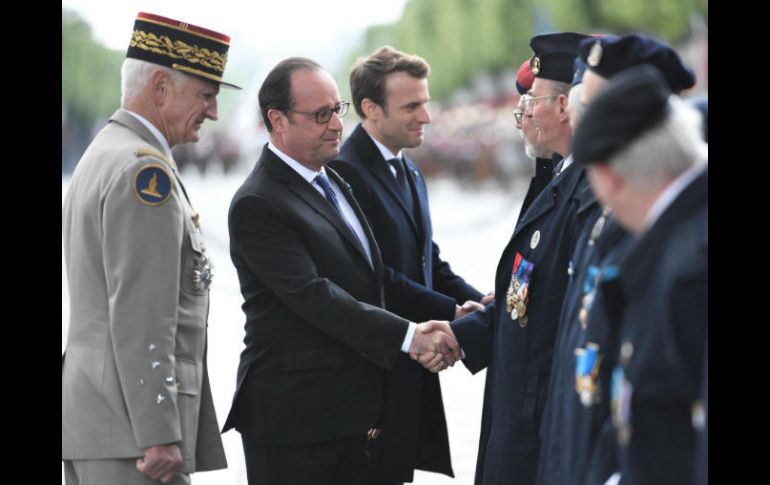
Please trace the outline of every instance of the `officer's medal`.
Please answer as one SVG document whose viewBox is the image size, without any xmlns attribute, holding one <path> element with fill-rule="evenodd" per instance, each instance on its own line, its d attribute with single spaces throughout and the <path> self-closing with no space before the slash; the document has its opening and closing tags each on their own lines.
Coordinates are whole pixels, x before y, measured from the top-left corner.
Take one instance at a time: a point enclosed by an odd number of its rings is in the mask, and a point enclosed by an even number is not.
<svg viewBox="0 0 770 485">
<path fill-rule="evenodd" d="M 196 260 L 193 276 L 193 282 L 196 293 L 205 294 L 209 289 L 213 276 L 213 271 L 212 273 L 213 266 L 210 261 L 206 256 L 203 256 Z"/>
<path fill-rule="evenodd" d="M 193 274 L 193 287 L 195 292 L 200 295 L 208 293 L 213 277 L 213 266 L 209 258 L 205 254 L 205 248 L 201 254 L 202 255 L 196 257 Z"/>
<path fill-rule="evenodd" d="M 535 267 L 533 263 L 527 261 L 517 251 L 512 270 L 512 276 L 506 296 L 506 309 L 510 314 L 512 320 L 518 320 L 521 327 L 525 327 L 528 322 L 527 310 L 528 296 L 528 290 L 532 274 Z"/>
<path fill-rule="evenodd" d="M 633 385 L 626 378 L 623 367 L 617 366 L 613 371 L 612 377 L 611 402 L 611 409 L 612 421 L 617 433 L 618 444 L 623 447 L 627 446 L 630 440 L 632 432 L 631 423 L 631 402 L 633 394 Z"/>
<path fill-rule="evenodd" d="M 589 342 L 585 348 L 579 348 L 575 349 L 576 360 L 575 375 L 576 382 L 575 387 L 576 391 L 579 395 L 581 404 L 586 408 L 600 401 L 600 388 L 597 379 L 602 358 L 599 352 L 599 345 Z"/>
</svg>

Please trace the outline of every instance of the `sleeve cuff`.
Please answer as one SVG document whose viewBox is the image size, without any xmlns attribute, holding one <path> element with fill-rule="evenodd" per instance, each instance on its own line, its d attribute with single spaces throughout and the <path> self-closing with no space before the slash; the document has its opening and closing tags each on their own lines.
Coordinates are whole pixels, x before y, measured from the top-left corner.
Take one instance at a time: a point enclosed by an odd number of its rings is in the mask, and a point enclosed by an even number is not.
<svg viewBox="0 0 770 485">
<path fill-rule="evenodd" d="M 413 322 L 409 321 L 409 326 L 404 339 L 401 349 L 401 351 L 405 353 L 409 353 L 409 351 L 414 334 L 417 325 Z"/>
</svg>

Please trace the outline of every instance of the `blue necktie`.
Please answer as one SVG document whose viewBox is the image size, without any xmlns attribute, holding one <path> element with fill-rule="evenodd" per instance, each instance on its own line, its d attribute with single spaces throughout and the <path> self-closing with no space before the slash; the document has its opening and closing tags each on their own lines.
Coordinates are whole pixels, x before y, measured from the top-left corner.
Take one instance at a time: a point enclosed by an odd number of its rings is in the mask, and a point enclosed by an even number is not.
<svg viewBox="0 0 770 485">
<path fill-rule="evenodd" d="M 357 233 L 350 223 L 345 217 L 340 209 L 337 197 L 331 186 L 331 184 L 325 174 L 320 174 L 315 177 L 314 181 L 317 182 L 324 192 L 326 198 L 329 202 L 336 210 L 351 232 L 356 238 L 361 246 L 362 249 L 368 247 L 361 240 L 361 236 Z M 371 266 L 372 264 L 371 255 L 367 252 L 367 258 Z"/>
<path fill-rule="evenodd" d="M 322 189 L 324 193 L 326 198 L 335 209 L 341 214 L 341 212 L 337 198 L 327 177 L 323 174 L 318 174 L 314 180 Z"/>
</svg>

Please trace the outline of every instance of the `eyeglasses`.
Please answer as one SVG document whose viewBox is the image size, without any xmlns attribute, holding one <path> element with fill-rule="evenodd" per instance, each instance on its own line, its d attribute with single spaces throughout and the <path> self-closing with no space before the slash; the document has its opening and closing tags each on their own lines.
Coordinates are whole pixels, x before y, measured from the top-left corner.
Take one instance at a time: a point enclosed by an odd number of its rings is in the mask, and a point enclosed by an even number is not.
<svg viewBox="0 0 770 485">
<path fill-rule="evenodd" d="M 347 114 L 350 103 L 348 102 L 343 102 L 334 107 L 322 109 L 316 112 L 307 112 L 289 109 L 283 111 L 288 112 L 293 112 L 310 116 L 314 116 L 317 123 L 320 124 L 324 124 L 330 121 L 333 112 L 340 118 L 344 117 Z"/>
<path fill-rule="evenodd" d="M 554 94 L 556 95 L 552 95 L 533 97 L 529 97 L 521 103 L 525 111 L 529 111 L 533 109 L 537 101 L 544 99 L 554 98 L 559 96 L 559 94 Z"/>
</svg>

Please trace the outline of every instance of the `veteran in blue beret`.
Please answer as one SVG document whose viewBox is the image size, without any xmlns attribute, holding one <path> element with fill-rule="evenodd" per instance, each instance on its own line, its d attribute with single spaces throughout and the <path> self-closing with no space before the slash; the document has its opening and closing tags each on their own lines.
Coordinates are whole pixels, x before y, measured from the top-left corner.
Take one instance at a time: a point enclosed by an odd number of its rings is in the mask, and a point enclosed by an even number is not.
<svg viewBox="0 0 770 485">
<path fill-rule="evenodd" d="M 603 299 L 610 298 L 617 279 L 617 260 L 621 258 L 630 238 L 625 230 L 613 222 L 610 211 L 599 202 L 588 184 L 584 184 L 576 195 L 576 215 L 580 229 L 568 267 L 568 282 L 561 309 L 553 354 L 547 401 L 540 430 L 541 444 L 537 483 L 541 485 L 558 485 L 566 483 L 603 483 L 617 468 L 614 436 L 602 431 L 603 420 L 609 415 L 608 396 L 608 380 L 612 367 L 607 350 L 613 347 L 614 336 L 602 304 Z M 577 56 L 572 67 L 574 73 L 569 98 L 570 123 L 575 131 L 586 107 L 579 100 L 582 87 L 582 78 L 588 66 Z"/>
<path fill-rule="evenodd" d="M 207 320 L 212 269 L 192 195 L 185 190 L 170 150 L 175 145 L 198 141 L 201 125 L 207 120 L 218 120 L 217 97 L 221 85 L 233 86 L 222 79 L 229 49 L 229 37 L 211 30 L 148 13 L 138 13 L 121 73 L 121 106 L 94 139 L 78 163 L 62 205 L 62 234 L 70 298 L 69 332 L 62 362 L 62 453 L 66 484 L 190 484 L 190 473 L 227 467 L 210 388 L 206 364 Z"/>
<path fill-rule="evenodd" d="M 511 238 L 501 256 L 495 278 L 495 301 L 486 310 L 454 321 L 451 326 L 465 354 L 464 364 L 472 373 L 487 368 L 486 385 L 475 484 L 535 484 L 540 444 L 539 431 L 546 401 L 553 346 L 567 279 L 568 262 L 579 230 L 576 214 L 576 195 L 582 186 L 587 186 L 582 167 L 571 162 L 569 155 L 572 135 L 567 108 L 567 97 L 573 77 L 573 65 L 579 43 L 586 35 L 570 32 L 536 35 L 529 42 L 534 52 L 529 66 L 535 76 L 523 114 L 534 128 L 541 143 L 552 153 L 559 153 L 558 171 L 536 196 L 518 221 Z"/>
<path fill-rule="evenodd" d="M 695 465 L 695 431 L 693 427 L 693 413 L 701 396 L 705 344 L 708 326 L 708 189 L 707 148 L 700 135 L 698 114 L 673 94 L 669 83 L 659 70 L 647 64 L 622 71 L 612 77 L 590 106 L 576 132 L 573 153 L 576 161 L 586 166 L 592 188 L 601 202 L 611 209 L 615 220 L 633 235 L 631 246 L 618 266 L 618 295 L 608 302 L 611 325 L 618 330 L 610 392 L 611 416 L 607 421 L 615 430 L 619 458 L 618 473 L 626 483 L 693 484 Z"/>
<path fill-rule="evenodd" d="M 676 51 L 665 42 L 639 33 L 634 33 L 621 36 L 611 36 L 585 39 L 580 43 L 578 57 L 588 65 L 588 71 L 584 76 L 584 88 L 580 99 L 587 105 L 604 84 L 614 75 L 631 67 L 643 64 L 648 64 L 658 69 L 669 89 L 676 94 L 694 86 L 696 80 L 693 70 L 684 63 Z"/>
</svg>

